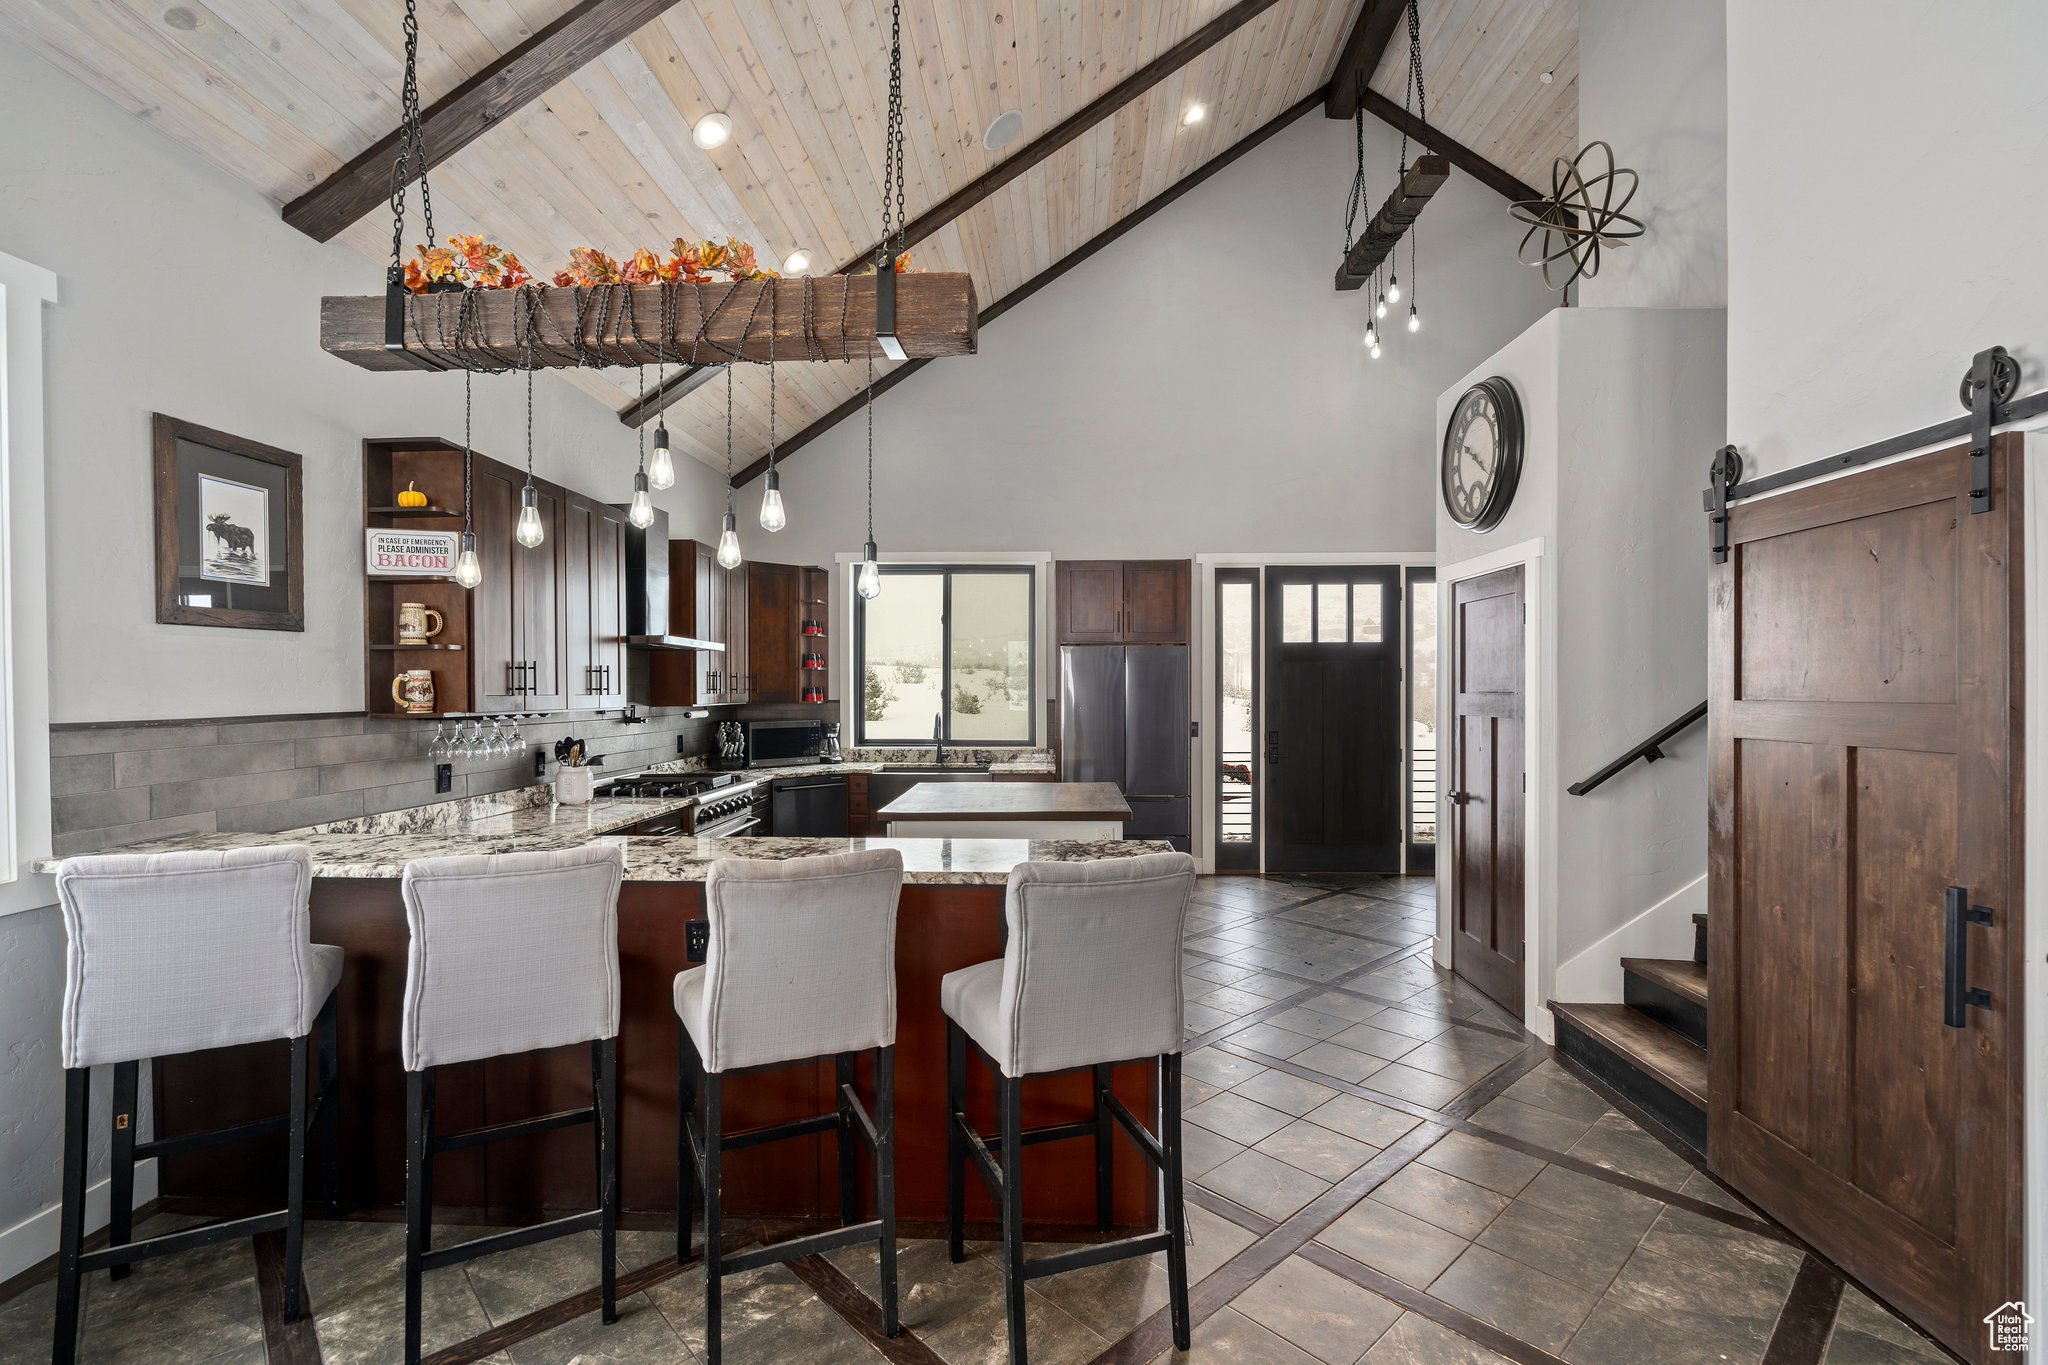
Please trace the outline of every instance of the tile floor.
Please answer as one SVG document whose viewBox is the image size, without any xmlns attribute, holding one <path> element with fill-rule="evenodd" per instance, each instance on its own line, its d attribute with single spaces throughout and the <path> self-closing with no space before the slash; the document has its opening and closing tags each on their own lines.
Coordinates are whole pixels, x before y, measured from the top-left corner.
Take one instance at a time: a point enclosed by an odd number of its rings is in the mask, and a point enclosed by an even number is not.
<svg viewBox="0 0 2048 1365">
<path fill-rule="evenodd" d="M 1161 1257 L 1035 1280 L 1027 1287 L 1031 1358 L 1038 1365 L 1184 1360 L 1222 1365 L 1761 1365 L 1805 1257 L 1788 1239 L 1564 1069 L 1495 1008 L 1432 965 L 1433 888 L 1418 879 L 1226 879 L 1204 879 L 1188 929 L 1185 1133 L 1198 1324 L 1187 1355 L 1171 1350 Z M 82 1359 L 98 1362 L 264 1362 L 266 1333 L 251 1244 L 230 1243 L 143 1266 L 128 1282 L 89 1281 Z M 874 1251 L 857 1247 L 804 1275 L 778 1266 L 727 1280 L 725 1358 L 732 1362 L 873 1362 L 889 1358 L 810 1284 L 834 1273 L 873 1298 Z M 399 1359 L 402 1231 L 393 1223 L 309 1223 L 306 1269 L 320 1360 L 354 1364 Z M 999 1260 L 985 1243 L 955 1267 L 939 1242 L 907 1241 L 901 1251 L 903 1339 L 894 1359 L 972 1365 L 1004 1361 Z M 429 1351 L 451 1347 L 593 1284 L 594 1237 L 533 1247 L 428 1275 L 426 1334 Z M 702 1349 L 702 1275 L 685 1271 L 626 1298 L 612 1327 L 589 1314 L 484 1358 L 493 1365 L 696 1362 Z M 1771 1365 L 1930 1365 L 1950 1358 L 1850 1285 L 1816 1360 L 1777 1355 Z M 46 1280 L 0 1304 L 0 1365 L 47 1359 L 53 1289 Z M 618 1246 L 623 1269 L 660 1262 L 668 1240 L 662 1233 L 623 1232 Z"/>
</svg>

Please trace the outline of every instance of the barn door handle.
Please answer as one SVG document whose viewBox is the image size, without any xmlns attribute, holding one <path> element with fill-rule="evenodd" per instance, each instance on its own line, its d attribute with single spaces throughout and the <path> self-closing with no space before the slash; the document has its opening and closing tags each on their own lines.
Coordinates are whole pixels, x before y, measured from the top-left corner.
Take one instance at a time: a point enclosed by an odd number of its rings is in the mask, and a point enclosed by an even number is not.
<svg viewBox="0 0 2048 1365">
<path fill-rule="evenodd" d="M 1463 791 L 1457 791 L 1449 794 L 1449 798 L 1453 805 L 1464 807 L 1470 802 L 1470 794 Z"/>
<path fill-rule="evenodd" d="M 1967 1026 L 1966 1010 L 1971 1007 L 1990 1010 L 1993 998 L 1986 989 L 1968 987 L 1968 949 L 1967 928 L 1969 924 L 1993 925 L 1993 911 L 1987 907 L 1970 905 L 1967 887 L 1949 886 L 1945 894 L 1944 1025 L 1959 1030 Z"/>
</svg>

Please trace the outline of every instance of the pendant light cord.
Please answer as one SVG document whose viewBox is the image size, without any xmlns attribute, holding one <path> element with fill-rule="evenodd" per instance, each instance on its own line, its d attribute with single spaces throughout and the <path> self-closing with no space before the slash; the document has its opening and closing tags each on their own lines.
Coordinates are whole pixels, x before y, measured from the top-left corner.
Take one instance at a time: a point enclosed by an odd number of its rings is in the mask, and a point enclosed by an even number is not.
<svg viewBox="0 0 2048 1365">
<path fill-rule="evenodd" d="M 471 534 L 472 478 L 472 410 L 471 393 L 472 371 L 465 369 L 465 435 L 463 469 L 463 503 L 464 535 Z"/>
<path fill-rule="evenodd" d="M 727 408 L 726 467 L 727 489 L 727 516 L 734 514 L 733 458 L 733 362 L 729 360 L 725 363 Z"/>
<path fill-rule="evenodd" d="M 639 450 L 639 471 L 644 473 L 646 468 L 646 432 L 645 434 L 644 418 L 636 428 Z M 644 411 L 646 395 L 644 372 L 644 364 L 636 366 L 636 375 L 638 387 L 638 406 Z"/>
<path fill-rule="evenodd" d="M 770 314 L 770 331 L 768 341 L 768 358 L 767 363 L 770 394 L 767 464 L 768 473 L 772 474 L 774 469 L 776 434 L 775 426 L 776 374 L 775 367 L 776 323 L 778 300 L 775 293 L 773 280 L 763 281 L 763 288 L 769 294 Z"/>
<path fill-rule="evenodd" d="M 874 510 L 873 487 L 874 447 L 874 398 L 873 355 L 871 351 L 867 358 L 867 399 L 866 406 L 867 428 L 867 449 L 866 488 L 867 508 L 867 542 L 874 542 Z"/>
</svg>

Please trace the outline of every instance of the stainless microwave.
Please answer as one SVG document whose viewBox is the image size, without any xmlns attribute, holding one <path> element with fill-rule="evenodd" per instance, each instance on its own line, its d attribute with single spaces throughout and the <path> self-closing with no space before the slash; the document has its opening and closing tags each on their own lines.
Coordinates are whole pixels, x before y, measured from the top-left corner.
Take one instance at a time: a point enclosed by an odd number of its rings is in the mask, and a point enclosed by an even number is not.
<svg viewBox="0 0 2048 1365">
<path fill-rule="evenodd" d="M 811 720 L 752 720 L 744 722 L 747 767 L 796 766 L 840 761 L 837 723 Z"/>
</svg>

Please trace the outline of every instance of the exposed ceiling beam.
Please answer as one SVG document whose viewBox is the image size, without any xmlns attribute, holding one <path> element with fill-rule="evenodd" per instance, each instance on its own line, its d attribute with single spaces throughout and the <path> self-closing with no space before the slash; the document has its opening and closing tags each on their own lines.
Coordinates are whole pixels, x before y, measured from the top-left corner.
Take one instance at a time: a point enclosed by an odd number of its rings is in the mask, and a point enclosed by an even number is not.
<svg viewBox="0 0 2048 1365">
<path fill-rule="evenodd" d="M 1422 155 L 1417 160 L 1356 241 L 1336 272 L 1335 287 L 1341 291 L 1358 290 L 1396 247 L 1402 235 L 1413 224 L 1430 198 L 1447 182 L 1451 170 L 1447 161 L 1438 155 Z"/>
<path fill-rule="evenodd" d="M 1376 71 L 1393 36 L 1406 14 L 1406 0 L 1365 0 L 1363 7 L 1340 52 L 1327 89 L 1324 111 L 1327 118 L 1346 119 L 1353 117 L 1358 107 L 1360 92 L 1365 89 Z"/>
<path fill-rule="evenodd" d="M 428 170 L 443 163 L 475 139 L 664 12 L 676 0 L 582 0 L 556 20 L 421 112 L 421 127 Z M 319 241 L 329 241 L 370 212 L 389 202 L 391 174 L 401 135 L 395 130 L 283 209 L 283 221 Z"/>
<path fill-rule="evenodd" d="M 905 248 L 915 247 L 1078 139 L 1273 6 L 1278 0 L 1240 0 L 1069 117 L 908 223 L 903 234 Z M 647 396 L 624 407 L 619 414 L 622 424 L 638 427 L 702 383 L 710 366 L 688 366 Z M 878 242 L 838 266 L 833 273 L 844 274 L 869 266 L 882 248 Z"/>
<path fill-rule="evenodd" d="M 1368 88 L 1363 91 L 1363 103 L 1367 112 L 1407 135 L 1469 175 L 1512 201 L 1545 198 L 1544 194 L 1432 126 L 1377 91 Z"/>
<path fill-rule="evenodd" d="M 978 312 L 977 330 L 1022 302 L 1137 227 L 1307 113 L 1324 104 L 1325 90 L 1317 90 L 1220 154 L 1036 276 Z M 780 462 L 864 407 L 867 396 L 864 390 L 820 416 L 778 447 L 777 458 Z M 929 363 L 921 359 L 902 363 L 874 382 L 877 397 Z M 743 486 L 766 472 L 768 463 L 765 455 L 735 474 L 734 487 Z"/>
</svg>

